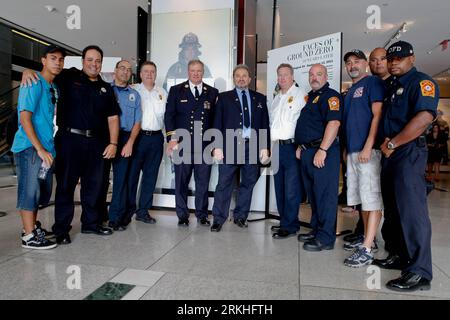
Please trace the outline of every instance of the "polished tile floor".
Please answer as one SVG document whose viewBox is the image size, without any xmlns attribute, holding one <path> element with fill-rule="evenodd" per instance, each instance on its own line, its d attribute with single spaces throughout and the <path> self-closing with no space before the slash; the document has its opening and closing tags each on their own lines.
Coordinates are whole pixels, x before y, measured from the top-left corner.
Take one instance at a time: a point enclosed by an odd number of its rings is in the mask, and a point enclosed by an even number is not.
<svg viewBox="0 0 450 320">
<path fill-rule="evenodd" d="M 353 269 L 344 266 L 342 262 L 349 254 L 342 249 L 343 241 L 339 237 L 334 250 L 318 253 L 305 252 L 295 237 L 281 240 L 272 239 L 269 227 L 277 222 L 270 220 L 250 223 L 248 229 L 240 229 L 229 221 L 219 233 L 211 233 L 208 228 L 196 224 L 195 218 L 192 214 L 189 228 L 177 227 L 177 219 L 174 212 L 151 211 L 158 221 L 154 226 L 133 221 L 125 232 L 116 232 L 108 237 L 80 234 L 80 210 L 77 206 L 72 232 L 72 244 L 47 251 L 34 251 L 21 248 L 19 234 L 21 229 L 19 217 L 15 210 L 16 189 L 13 178 L 4 177 L 0 184 L 7 187 L 0 188 L 0 210 L 8 213 L 0 219 L 0 299 L 143 299 L 147 300 L 164 299 L 271 299 L 275 300 L 326 299 L 450 299 L 450 193 L 443 190 L 450 187 L 450 174 L 446 173 L 438 184 L 442 191 L 434 190 L 429 197 L 430 214 L 433 227 L 432 249 L 434 278 L 431 290 L 401 294 L 387 290 L 384 285 L 389 279 L 398 277 L 399 272 L 382 270 L 372 267 Z M 354 214 L 338 212 L 338 230 L 352 229 L 356 219 Z M 46 227 L 50 227 L 53 220 L 53 206 L 42 211 L 40 219 Z M 306 205 L 301 208 L 302 221 L 309 219 L 309 209 Z M 385 254 L 382 249 L 376 255 L 383 258 Z"/>
</svg>

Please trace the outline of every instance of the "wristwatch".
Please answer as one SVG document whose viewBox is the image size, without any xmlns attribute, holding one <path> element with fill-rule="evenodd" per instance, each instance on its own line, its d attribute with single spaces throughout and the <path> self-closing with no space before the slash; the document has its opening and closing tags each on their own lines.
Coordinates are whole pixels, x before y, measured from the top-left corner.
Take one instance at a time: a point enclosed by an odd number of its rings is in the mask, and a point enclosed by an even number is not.
<svg viewBox="0 0 450 320">
<path fill-rule="evenodd" d="M 387 149 L 390 150 L 394 150 L 396 146 L 395 145 L 395 144 L 390 141 L 389 141 L 387 145 Z"/>
</svg>

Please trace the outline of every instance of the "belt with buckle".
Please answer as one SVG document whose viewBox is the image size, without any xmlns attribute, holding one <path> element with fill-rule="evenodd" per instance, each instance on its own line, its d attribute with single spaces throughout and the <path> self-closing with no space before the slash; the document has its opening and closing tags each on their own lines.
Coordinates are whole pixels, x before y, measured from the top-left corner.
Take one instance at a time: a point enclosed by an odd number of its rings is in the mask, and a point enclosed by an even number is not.
<svg viewBox="0 0 450 320">
<path fill-rule="evenodd" d="M 161 130 L 154 131 L 148 130 L 141 130 L 141 132 L 143 135 L 147 135 L 149 136 L 159 134 L 163 133 L 162 132 Z"/>
<path fill-rule="evenodd" d="M 304 150 L 311 148 L 316 148 L 320 147 L 320 145 L 322 141 L 322 139 L 318 139 L 318 140 L 313 141 L 309 143 L 301 144 L 300 147 L 303 151 Z"/>
<path fill-rule="evenodd" d="M 65 128 L 66 131 L 72 133 L 80 135 L 87 137 L 94 137 L 94 130 L 84 130 L 72 128 L 66 127 L 68 128 Z"/>
<path fill-rule="evenodd" d="M 293 138 L 285 140 L 278 140 L 279 144 L 282 145 L 287 145 L 295 143 L 295 139 Z"/>
</svg>

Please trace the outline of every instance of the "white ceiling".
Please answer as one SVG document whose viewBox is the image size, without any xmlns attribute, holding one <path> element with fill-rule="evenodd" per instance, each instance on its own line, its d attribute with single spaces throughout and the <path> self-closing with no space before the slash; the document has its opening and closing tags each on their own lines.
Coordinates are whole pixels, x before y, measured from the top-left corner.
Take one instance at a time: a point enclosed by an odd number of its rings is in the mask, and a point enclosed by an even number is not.
<svg viewBox="0 0 450 320">
<path fill-rule="evenodd" d="M 376 47 L 383 46 L 386 42 L 404 22 L 408 22 L 407 32 L 402 34 L 400 39 L 411 43 L 415 50 L 417 68 L 433 76 L 450 68 L 450 48 L 442 52 L 440 47 L 433 50 L 432 54 L 426 54 L 440 42 L 445 39 L 450 39 L 450 0 L 444 0 L 285 0 L 278 0 L 281 24 L 280 33 L 284 35 L 280 41 L 281 46 L 292 44 L 320 36 L 337 32 L 343 32 L 343 49 L 344 53 L 354 48 L 360 49 L 367 53 Z M 257 24 L 259 61 L 267 60 L 266 52 L 271 49 L 272 17 L 272 0 L 257 0 Z M 369 5 L 378 5 L 381 10 L 381 18 L 382 30 L 368 30 L 365 24 L 370 15 L 366 12 Z M 343 81 L 350 80 L 343 72 Z"/>
<path fill-rule="evenodd" d="M 103 49 L 105 56 L 120 57 L 134 61 L 137 53 L 137 7 L 141 6 L 147 12 L 148 0 L 128 0 L 124 1 L 116 0 L 6 0 L 0 0 L 0 17 L 10 21 L 25 28 L 29 29 L 77 49 L 81 50 L 88 45 L 93 44 L 99 45 Z M 81 29 L 69 30 L 66 25 L 66 10 L 69 5 L 79 5 L 81 12 Z M 47 5 L 54 6 L 55 12 L 49 12 L 46 8 Z"/>
</svg>

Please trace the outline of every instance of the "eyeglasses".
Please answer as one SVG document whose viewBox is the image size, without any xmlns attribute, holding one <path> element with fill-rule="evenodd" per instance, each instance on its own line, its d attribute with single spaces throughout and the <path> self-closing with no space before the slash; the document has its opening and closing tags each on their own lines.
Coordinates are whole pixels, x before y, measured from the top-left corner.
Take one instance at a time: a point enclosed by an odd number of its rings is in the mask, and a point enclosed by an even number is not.
<svg viewBox="0 0 450 320">
<path fill-rule="evenodd" d="M 51 101 L 53 105 L 57 105 L 56 104 L 58 100 L 57 94 L 56 90 L 52 87 L 51 86 L 50 91 L 52 98 L 51 98 L 52 100 Z"/>
<path fill-rule="evenodd" d="M 125 66 L 121 66 L 117 68 L 119 69 L 119 70 L 123 72 L 126 71 L 132 73 L 132 68 L 126 68 Z"/>
</svg>

